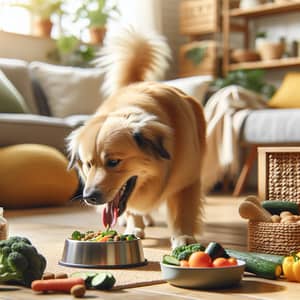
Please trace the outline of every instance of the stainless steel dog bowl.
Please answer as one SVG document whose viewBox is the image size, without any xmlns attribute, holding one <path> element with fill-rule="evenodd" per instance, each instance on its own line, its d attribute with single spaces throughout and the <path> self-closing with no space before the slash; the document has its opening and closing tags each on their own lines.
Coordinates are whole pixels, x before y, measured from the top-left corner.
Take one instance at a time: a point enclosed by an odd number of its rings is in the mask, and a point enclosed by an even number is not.
<svg viewBox="0 0 300 300">
<path fill-rule="evenodd" d="M 124 268 L 137 266 L 146 264 L 147 262 L 144 257 L 144 255 L 141 240 L 139 239 L 128 241 L 96 242 L 81 241 L 66 239 L 62 256 L 62 258 L 59 262 L 60 265 L 75 267 L 98 268 Z"/>
</svg>

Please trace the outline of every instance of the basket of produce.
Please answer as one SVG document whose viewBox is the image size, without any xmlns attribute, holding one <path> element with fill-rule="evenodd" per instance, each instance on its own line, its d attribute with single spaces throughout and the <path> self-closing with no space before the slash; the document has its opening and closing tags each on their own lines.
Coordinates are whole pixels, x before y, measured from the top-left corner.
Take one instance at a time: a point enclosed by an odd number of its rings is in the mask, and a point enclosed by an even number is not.
<svg viewBox="0 0 300 300">
<path fill-rule="evenodd" d="M 300 148 L 296 147 L 260 147 L 258 150 L 258 187 L 259 197 L 249 196 L 240 206 L 240 215 L 245 218 L 249 219 L 248 228 L 248 247 L 249 251 L 283 255 L 288 255 L 292 252 L 300 252 L 300 212 L 299 208 L 300 202 Z"/>
</svg>

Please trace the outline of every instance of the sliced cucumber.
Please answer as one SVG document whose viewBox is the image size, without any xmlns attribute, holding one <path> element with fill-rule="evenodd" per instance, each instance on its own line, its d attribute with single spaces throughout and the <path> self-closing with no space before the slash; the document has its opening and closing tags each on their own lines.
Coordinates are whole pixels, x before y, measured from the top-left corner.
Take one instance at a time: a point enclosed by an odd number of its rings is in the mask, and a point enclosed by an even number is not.
<svg viewBox="0 0 300 300">
<path fill-rule="evenodd" d="M 164 255 L 163 258 L 163 263 L 171 265 L 179 266 L 180 264 L 179 260 L 175 257 L 170 255 Z"/>
<path fill-rule="evenodd" d="M 94 277 L 99 273 L 96 272 L 75 272 L 71 274 L 70 277 L 82 278 L 84 280 L 87 287 L 91 287 L 91 282 Z"/>
<path fill-rule="evenodd" d="M 114 277 L 111 273 L 105 272 L 98 272 L 96 276 L 92 278 L 91 285 L 92 288 L 103 290 L 107 290 L 112 288 L 116 281 Z"/>
<path fill-rule="evenodd" d="M 266 200 L 261 203 L 262 207 L 274 215 L 281 215 L 279 214 L 283 211 L 288 211 L 292 213 L 292 214 L 299 215 L 299 205 L 294 202 L 285 201 L 275 200 Z"/>
</svg>

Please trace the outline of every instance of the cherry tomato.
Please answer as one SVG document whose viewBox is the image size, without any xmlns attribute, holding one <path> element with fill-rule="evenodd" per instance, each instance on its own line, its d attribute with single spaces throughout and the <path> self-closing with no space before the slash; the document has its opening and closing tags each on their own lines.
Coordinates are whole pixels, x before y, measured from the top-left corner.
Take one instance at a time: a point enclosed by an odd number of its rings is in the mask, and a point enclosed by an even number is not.
<svg viewBox="0 0 300 300">
<path fill-rule="evenodd" d="M 180 266 L 183 267 L 189 267 L 189 262 L 186 260 L 181 260 L 180 262 Z"/>
<path fill-rule="evenodd" d="M 189 258 L 188 262 L 190 267 L 211 267 L 212 265 L 212 261 L 210 256 L 206 253 L 202 251 L 198 251 L 193 253 L 192 253 Z"/>
<path fill-rule="evenodd" d="M 229 263 L 231 266 L 235 266 L 238 265 L 237 260 L 236 258 L 232 257 L 231 257 L 227 259 Z"/>
<path fill-rule="evenodd" d="M 213 267 L 221 267 L 230 266 L 230 265 L 229 261 L 226 258 L 220 257 L 216 258 L 212 263 Z"/>
</svg>

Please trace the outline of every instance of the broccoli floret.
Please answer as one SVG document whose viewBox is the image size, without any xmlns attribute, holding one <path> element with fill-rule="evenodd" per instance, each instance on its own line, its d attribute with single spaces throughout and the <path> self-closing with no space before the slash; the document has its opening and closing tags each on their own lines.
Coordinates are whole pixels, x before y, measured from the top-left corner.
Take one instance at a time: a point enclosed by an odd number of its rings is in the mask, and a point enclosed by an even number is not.
<svg viewBox="0 0 300 300">
<path fill-rule="evenodd" d="M 10 282 L 27 286 L 30 286 L 32 281 L 41 278 L 44 271 L 46 267 L 46 260 L 37 250 L 31 243 L 27 238 L 19 237 L 12 237 L 7 240 L 1 241 L 0 246 L 0 283 Z"/>
<path fill-rule="evenodd" d="M 205 249 L 205 248 L 202 244 L 198 243 L 194 244 L 192 244 L 180 246 L 176 247 L 172 252 L 172 256 L 173 256 L 180 260 L 186 259 L 194 252 L 200 251 L 204 251 Z"/>
</svg>

